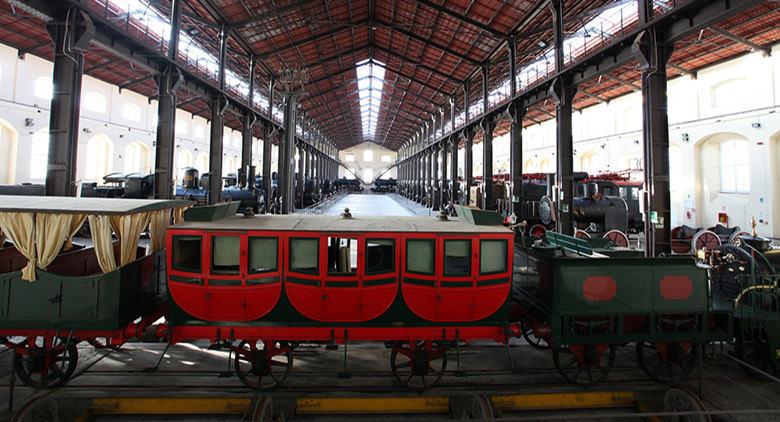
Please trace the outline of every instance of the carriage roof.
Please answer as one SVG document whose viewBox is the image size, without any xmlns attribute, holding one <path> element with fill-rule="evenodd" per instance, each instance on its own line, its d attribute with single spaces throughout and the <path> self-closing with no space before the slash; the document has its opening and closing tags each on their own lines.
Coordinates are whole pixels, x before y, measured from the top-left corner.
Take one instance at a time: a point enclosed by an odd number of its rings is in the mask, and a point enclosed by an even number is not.
<svg viewBox="0 0 780 422">
<path fill-rule="evenodd" d="M 251 217 L 232 216 L 213 221 L 185 221 L 175 226 L 177 229 L 242 231 L 246 230 L 275 231 L 350 232 L 358 233 L 377 232 L 424 232 L 465 234 L 469 233 L 493 233 L 510 234 L 512 231 L 501 225 L 477 225 L 460 218 L 453 218 L 443 221 L 435 217 L 377 217 L 355 216 L 351 218 L 344 218 L 336 216 L 289 215 L 259 215 Z"/>
<path fill-rule="evenodd" d="M 0 196 L 0 212 L 58 213 L 112 215 L 121 215 L 175 208 L 190 206 L 192 202 L 181 200 L 156 200 L 134 199 L 102 198 L 90 198 L 43 196 L 5 196 Z"/>
</svg>

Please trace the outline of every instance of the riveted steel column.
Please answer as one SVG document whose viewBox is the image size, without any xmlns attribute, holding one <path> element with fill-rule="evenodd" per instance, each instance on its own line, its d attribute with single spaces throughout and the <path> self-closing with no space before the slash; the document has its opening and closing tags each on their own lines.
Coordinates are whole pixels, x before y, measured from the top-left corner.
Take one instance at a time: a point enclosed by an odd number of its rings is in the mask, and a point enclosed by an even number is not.
<svg viewBox="0 0 780 422">
<path fill-rule="evenodd" d="M 281 214 L 290 214 L 294 209 L 294 170 L 295 166 L 294 159 L 294 149 L 296 138 L 296 123 L 297 101 L 296 95 L 292 92 L 285 93 L 284 106 L 284 130 L 282 142 L 280 144 L 280 156 L 278 176 L 279 181 L 280 193 L 282 201 Z"/>
<path fill-rule="evenodd" d="M 671 211 L 669 161 L 669 146 L 666 67 L 674 46 L 665 42 L 666 35 L 663 28 L 654 27 L 641 32 L 632 46 L 632 50 L 637 58 L 642 72 L 643 138 L 644 166 L 644 211 L 645 256 L 652 257 L 662 253 L 671 253 Z M 639 17 L 641 22 L 648 22 L 653 16 L 653 2 L 646 0 L 639 0 Z"/>
<path fill-rule="evenodd" d="M 304 209 L 304 198 L 303 200 L 304 192 L 304 169 L 305 163 L 303 143 L 302 141 L 298 141 L 297 146 L 298 155 L 297 170 L 297 192 L 299 207 Z"/>
<path fill-rule="evenodd" d="M 223 147 L 224 119 L 224 112 L 227 106 L 227 100 L 221 96 L 214 96 L 211 100 L 209 105 L 211 109 L 210 146 L 210 161 L 208 191 L 208 204 L 212 205 L 221 201 L 222 181 Z"/>
<path fill-rule="evenodd" d="M 465 201 L 465 205 L 470 205 L 470 198 L 471 188 L 474 184 L 473 175 L 473 140 L 476 132 L 472 129 L 466 129 L 464 133 L 465 135 L 464 167 L 465 189 L 464 195 Z"/>
<path fill-rule="evenodd" d="M 243 187 L 246 186 L 247 169 L 252 163 L 253 147 L 252 143 L 253 139 L 253 127 L 256 121 L 256 117 L 254 113 L 250 111 L 245 111 L 241 118 L 242 128 L 242 141 L 241 164 L 241 171 L 239 173 L 239 186 Z M 248 99 L 247 103 L 250 110 L 254 107 L 254 101 L 253 97 L 255 80 L 254 76 L 256 60 L 254 57 L 250 57 L 248 88 Z"/>
<path fill-rule="evenodd" d="M 75 196 L 77 191 L 76 183 L 81 89 L 84 68 L 84 52 L 94 34 L 94 27 L 89 17 L 75 8 L 57 10 L 58 15 L 55 20 L 46 25 L 51 38 L 54 42 L 54 55 L 53 86 L 49 127 L 49 152 L 45 186 L 46 196 Z"/>
<path fill-rule="evenodd" d="M 438 162 L 440 146 L 436 144 L 434 144 L 431 149 L 430 161 L 431 183 L 431 195 L 430 206 L 434 211 L 438 211 L 440 202 L 439 187 L 439 174 Z"/>
<path fill-rule="evenodd" d="M 554 199 L 557 203 L 558 230 L 561 234 L 574 235 L 574 224 L 572 215 L 574 190 L 573 177 L 573 149 L 572 126 L 572 101 L 577 89 L 572 85 L 569 77 L 563 76 L 553 81 L 550 92 L 557 104 L 556 113 L 556 154 L 557 162 L 556 181 L 559 192 L 558 197 Z M 553 16 L 554 29 L 555 61 L 556 69 L 559 73 L 564 69 L 563 32 L 563 0 L 552 0 L 550 6 Z"/>
<path fill-rule="evenodd" d="M 517 217 L 522 218 L 522 213 L 523 179 L 522 180 L 523 168 L 522 133 L 523 126 L 522 123 L 526 112 L 526 108 L 522 102 L 517 101 L 510 105 L 511 124 L 510 129 L 510 158 L 512 185 L 512 211 Z"/>
<path fill-rule="evenodd" d="M 494 208 L 493 187 L 493 148 L 492 144 L 493 136 L 493 130 L 494 124 L 490 118 L 491 117 L 485 117 L 481 123 L 483 131 L 482 143 L 483 149 L 483 200 L 481 206 L 482 209 L 487 210 L 491 210 Z"/>
<path fill-rule="evenodd" d="M 451 138 L 451 175 L 450 198 L 450 202 L 454 204 L 458 202 L 459 185 L 458 176 L 458 146 L 460 139 L 458 135 L 453 135 Z"/>
<path fill-rule="evenodd" d="M 440 151 L 441 167 L 441 184 L 439 190 L 439 204 L 443 210 L 446 206 L 448 201 L 447 201 L 449 194 L 448 175 L 448 151 L 450 140 L 446 139 L 441 142 Z"/>
</svg>

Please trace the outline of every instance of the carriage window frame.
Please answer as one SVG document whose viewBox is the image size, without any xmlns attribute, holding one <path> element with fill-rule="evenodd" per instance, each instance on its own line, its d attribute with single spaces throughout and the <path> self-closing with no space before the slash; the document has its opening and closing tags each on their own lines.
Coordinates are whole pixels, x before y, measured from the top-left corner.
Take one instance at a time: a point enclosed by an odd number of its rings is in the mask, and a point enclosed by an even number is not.
<svg viewBox="0 0 780 422">
<path fill-rule="evenodd" d="M 236 276 L 241 274 L 241 235 L 221 234 L 216 234 L 211 236 L 210 242 L 209 261 L 209 266 L 210 274 L 222 276 Z M 227 270 L 215 269 L 214 256 L 215 239 L 224 237 L 225 238 L 234 238 L 238 241 L 237 258 L 237 265 L 235 270 Z"/>
<path fill-rule="evenodd" d="M 267 236 L 248 236 L 247 241 L 247 274 L 252 275 L 267 273 L 271 273 L 279 271 L 279 239 L 275 237 Z M 252 247 L 252 241 L 253 239 L 271 240 L 275 242 L 274 267 L 266 270 L 254 271 L 252 268 L 252 261 L 251 263 L 252 255 L 251 251 Z"/>
<path fill-rule="evenodd" d="M 392 274 L 396 272 L 396 248 L 397 244 L 395 239 L 389 238 L 366 238 L 365 242 L 364 262 L 366 275 Z M 370 271 L 369 268 L 368 255 L 369 257 L 369 250 L 368 245 L 373 241 L 377 241 L 392 242 L 392 265 L 390 269 L 384 269 L 377 271 Z"/>
<path fill-rule="evenodd" d="M 326 237 L 327 259 L 327 275 L 331 276 L 348 277 L 356 276 L 358 272 L 360 242 L 357 237 L 349 237 L 330 236 Z M 337 271 L 340 252 L 337 252 L 337 256 L 335 257 L 336 265 L 336 269 L 331 268 L 330 264 L 332 247 L 331 246 L 331 240 L 335 238 L 339 240 L 339 247 L 335 250 L 340 251 L 342 247 L 341 244 L 345 239 L 348 244 L 350 263 L 348 271 Z M 352 269 L 351 260 L 352 248 L 353 244 L 355 253 L 354 272 Z"/>
<path fill-rule="evenodd" d="M 302 274 L 315 275 L 320 275 L 320 239 L 317 237 L 290 237 L 289 241 L 288 264 L 289 271 Z M 315 242 L 316 248 L 316 265 L 313 270 L 304 270 L 293 267 L 293 243 L 297 241 L 310 241 Z"/>
<path fill-rule="evenodd" d="M 472 243 L 471 239 L 444 239 L 443 243 L 442 258 L 443 276 L 448 277 L 467 277 L 472 275 L 472 264 L 471 260 L 472 252 Z M 466 262 L 468 267 L 466 273 L 454 273 L 448 272 L 447 261 L 447 245 L 455 243 L 467 243 L 468 251 L 466 255 Z"/>
<path fill-rule="evenodd" d="M 508 239 L 480 239 L 480 263 L 479 274 L 484 276 L 485 275 L 491 275 L 500 274 L 504 273 L 508 271 L 509 254 L 508 249 Z M 504 256 L 504 266 L 502 270 L 495 271 L 483 272 L 483 257 L 485 256 L 483 253 L 483 244 L 486 242 L 501 242 L 503 245 L 502 249 Z"/>
<path fill-rule="evenodd" d="M 172 270 L 189 273 L 198 274 L 203 272 L 203 235 L 188 234 L 172 235 L 172 246 L 174 250 L 171 256 Z M 179 250 L 177 241 L 183 238 L 190 238 L 190 240 L 198 239 L 198 268 L 190 267 L 182 267 L 176 260 L 176 251 Z"/>
<path fill-rule="evenodd" d="M 436 271 L 436 264 L 435 259 L 437 251 L 436 244 L 436 239 L 432 238 L 423 238 L 425 239 L 417 238 L 416 239 L 406 239 L 405 248 L 406 251 L 404 268 L 406 272 L 410 274 L 415 274 L 427 276 L 434 276 Z M 409 269 L 410 242 L 424 242 L 428 243 L 432 245 L 432 251 L 431 255 L 432 263 L 432 270 L 429 272 L 424 272 L 414 271 Z"/>
</svg>

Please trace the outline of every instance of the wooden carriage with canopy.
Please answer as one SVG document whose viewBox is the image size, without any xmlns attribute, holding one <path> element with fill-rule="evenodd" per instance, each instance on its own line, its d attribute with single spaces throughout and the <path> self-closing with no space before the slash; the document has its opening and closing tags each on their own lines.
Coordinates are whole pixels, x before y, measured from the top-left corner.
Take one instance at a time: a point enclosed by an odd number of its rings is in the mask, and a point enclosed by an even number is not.
<svg viewBox="0 0 780 422">
<path fill-rule="evenodd" d="M 165 262 L 164 237 L 167 226 L 181 218 L 182 211 L 191 204 L 185 201 L 12 196 L 1 196 L 0 201 L 0 305 L 0 337 L 5 345 L 16 352 L 14 367 L 17 374 L 24 383 L 37 388 L 53 388 L 66 382 L 75 370 L 78 357 L 76 344 L 84 339 L 97 347 L 119 346 L 129 338 L 140 336 L 145 327 L 161 317 L 165 291 Z M 74 244 L 74 237 L 88 220 L 91 238 Z M 149 245 L 139 247 L 139 237 L 148 229 Z"/>
</svg>

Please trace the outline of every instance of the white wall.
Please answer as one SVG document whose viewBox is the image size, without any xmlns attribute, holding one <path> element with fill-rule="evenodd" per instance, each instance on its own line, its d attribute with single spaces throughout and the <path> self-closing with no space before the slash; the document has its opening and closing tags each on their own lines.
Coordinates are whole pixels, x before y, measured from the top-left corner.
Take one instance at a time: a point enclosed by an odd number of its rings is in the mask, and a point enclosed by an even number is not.
<svg viewBox="0 0 780 422">
<path fill-rule="evenodd" d="M 43 182 L 43 178 L 31 177 L 31 148 L 34 134 L 39 131 L 48 132 L 50 100 L 36 96 L 36 82 L 39 78 L 45 82 L 51 83 L 53 63 L 28 53 L 24 59 L 18 59 L 16 50 L 0 43 L 0 127 L 0 153 L 5 161 L 14 163 L 11 177 L 5 177 L 9 164 L 0 164 L 0 183 Z M 134 142 L 140 142 L 148 147 L 149 155 L 147 162 L 148 170 L 154 170 L 154 144 L 156 135 L 157 103 L 127 89 L 120 93 L 118 87 L 84 75 L 82 86 L 82 102 L 80 123 L 77 177 L 84 180 L 87 157 L 87 144 L 94 135 L 110 139 L 113 155 L 105 167 L 115 172 L 125 172 L 125 147 Z M 209 147 L 209 123 L 204 119 L 178 109 L 174 165 L 177 169 L 177 175 L 182 166 L 179 158 L 191 154 L 193 158 L 191 165 L 197 166 L 201 172 L 209 170 L 198 165 L 208 157 Z M 223 173 L 234 172 L 240 165 L 240 133 L 225 127 Z M 96 94 L 105 100 L 106 108 L 104 112 L 89 111 L 85 106 L 85 98 Z M 124 119 L 123 111 L 128 104 L 141 112 L 138 121 Z M 255 140 L 253 151 L 253 161 L 258 164 L 262 158 L 262 140 Z M 5 142 L 13 132 L 18 132 L 18 138 L 15 144 L 15 154 L 9 156 L 10 147 Z"/>
<path fill-rule="evenodd" d="M 372 183 L 374 179 L 382 175 L 381 179 L 397 178 L 397 174 L 395 166 L 388 171 L 386 170 L 396 162 L 397 157 L 397 153 L 375 143 L 368 141 L 340 151 L 339 156 L 340 160 L 352 170 L 352 172 L 357 174 L 367 183 Z M 339 178 L 345 177 L 350 178 L 354 178 L 354 176 L 344 168 L 339 166 Z M 366 149 L 372 152 L 372 160 L 368 161 L 365 154 Z"/>
<path fill-rule="evenodd" d="M 780 98 L 780 46 L 776 45 L 770 58 L 756 52 L 699 71 L 697 79 L 681 77 L 668 81 L 668 92 L 672 212 L 672 225 L 710 226 L 718 222 L 718 212 L 727 212 L 730 224 L 749 229 L 751 217 L 757 218 L 759 234 L 780 238 Z M 594 173 L 613 171 L 634 170 L 631 177 L 642 180 L 641 93 L 631 93 L 604 104 L 599 104 L 573 114 L 573 124 L 575 157 L 574 164 L 575 171 L 584 170 Z M 730 134 L 750 141 L 750 194 L 722 194 L 703 168 L 718 169 L 718 158 L 706 145 L 707 141 L 718 138 L 718 134 Z M 525 128 L 523 135 L 524 172 L 555 172 L 555 119 Z M 509 171 L 509 134 L 494 138 L 494 168 L 496 173 Z M 481 145 L 474 145 L 474 175 L 481 175 Z M 463 150 L 459 154 L 459 173 L 463 174 Z"/>
</svg>

